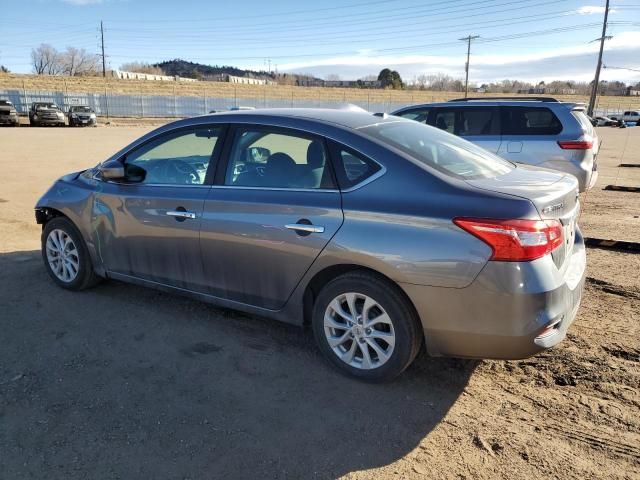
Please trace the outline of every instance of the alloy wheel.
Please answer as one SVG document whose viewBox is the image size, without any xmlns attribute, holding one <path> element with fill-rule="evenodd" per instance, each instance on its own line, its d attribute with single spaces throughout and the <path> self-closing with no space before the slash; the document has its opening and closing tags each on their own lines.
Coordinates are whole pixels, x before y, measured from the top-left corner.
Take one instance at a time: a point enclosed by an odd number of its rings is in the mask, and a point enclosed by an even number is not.
<svg viewBox="0 0 640 480">
<path fill-rule="evenodd" d="M 324 333 L 329 346 L 339 359 L 352 367 L 365 370 L 375 369 L 383 365 L 391 358 L 395 345 L 395 333 L 392 320 L 383 308 L 375 299 L 363 294 L 352 292 L 348 292 L 335 297 L 327 306 L 324 317 Z"/>
<path fill-rule="evenodd" d="M 60 229 L 54 229 L 49 234 L 46 241 L 46 256 L 50 267 L 55 276 L 62 281 L 67 283 L 71 282 L 77 277 L 79 269 L 79 255 L 77 247 L 70 236 L 64 231 Z"/>
</svg>

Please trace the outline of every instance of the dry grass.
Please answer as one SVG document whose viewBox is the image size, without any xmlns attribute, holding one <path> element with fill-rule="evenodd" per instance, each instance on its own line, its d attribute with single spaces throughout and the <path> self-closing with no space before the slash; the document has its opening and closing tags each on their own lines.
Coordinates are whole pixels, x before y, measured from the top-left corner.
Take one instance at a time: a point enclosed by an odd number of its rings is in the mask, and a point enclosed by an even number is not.
<svg viewBox="0 0 640 480">
<path fill-rule="evenodd" d="M 111 94 L 166 95 L 219 97 L 319 100 L 347 102 L 369 102 L 420 103 L 449 100 L 461 96 L 460 92 L 405 91 L 312 87 L 237 85 L 218 82 L 175 82 L 132 80 L 96 77 L 71 77 L 6 74 L 0 76 L 0 90 L 59 91 L 74 93 L 102 93 L 106 91 Z M 622 110 L 632 108 L 640 108 L 640 97 L 612 97 L 599 97 L 598 107 Z M 577 102 L 588 102 L 588 97 L 580 95 L 553 95 L 561 100 Z"/>
</svg>

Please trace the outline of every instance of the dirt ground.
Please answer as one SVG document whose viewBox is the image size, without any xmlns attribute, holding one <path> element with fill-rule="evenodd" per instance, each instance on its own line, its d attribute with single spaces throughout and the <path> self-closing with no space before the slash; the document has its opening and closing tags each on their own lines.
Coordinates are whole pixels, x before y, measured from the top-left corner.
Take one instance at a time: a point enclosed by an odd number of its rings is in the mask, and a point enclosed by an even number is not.
<svg viewBox="0 0 640 480">
<path fill-rule="evenodd" d="M 152 127 L 107 127 L 84 129 L 38 128 L 0 129 L 0 479 L 47 478 L 81 479 L 328 478 L 372 479 L 413 478 L 498 479 L 640 479 L 640 255 L 589 249 L 589 278 L 580 312 L 565 342 L 553 350 L 524 361 L 469 361 L 421 357 L 398 381 L 383 385 L 362 384 L 337 374 L 321 358 L 308 331 L 219 309 L 180 297 L 110 281 L 83 293 L 70 293 L 54 286 L 45 272 L 39 254 L 39 227 L 34 223 L 33 204 L 59 175 L 91 166 Z M 599 128 L 603 144 L 598 185 L 583 198 L 582 229 L 587 236 L 640 241 L 640 193 L 602 191 L 604 184 L 640 185 L 640 169 L 617 168 L 619 162 L 640 164 L 640 128 L 619 129 Z"/>
</svg>

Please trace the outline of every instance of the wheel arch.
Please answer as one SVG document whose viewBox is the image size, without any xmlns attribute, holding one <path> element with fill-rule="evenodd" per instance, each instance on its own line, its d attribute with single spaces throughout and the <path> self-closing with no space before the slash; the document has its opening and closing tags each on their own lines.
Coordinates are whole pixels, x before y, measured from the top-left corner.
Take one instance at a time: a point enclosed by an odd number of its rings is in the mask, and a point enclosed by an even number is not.
<svg viewBox="0 0 640 480">
<path fill-rule="evenodd" d="M 336 278 L 347 273 L 354 272 L 367 272 L 376 276 L 388 284 L 398 292 L 407 303 L 408 307 L 411 308 L 417 319 L 420 319 L 415 305 L 398 283 L 389 277 L 372 268 L 356 264 L 346 263 L 328 266 L 314 274 L 305 287 L 302 304 L 303 308 L 303 324 L 308 325 L 311 323 L 313 307 L 316 299 L 319 293 L 324 286 Z"/>
</svg>

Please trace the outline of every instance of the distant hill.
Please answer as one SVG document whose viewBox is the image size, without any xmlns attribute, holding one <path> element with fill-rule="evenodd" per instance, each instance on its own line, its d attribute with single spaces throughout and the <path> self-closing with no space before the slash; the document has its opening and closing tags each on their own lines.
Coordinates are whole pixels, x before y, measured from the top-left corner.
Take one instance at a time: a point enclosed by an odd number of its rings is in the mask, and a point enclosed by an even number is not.
<svg viewBox="0 0 640 480">
<path fill-rule="evenodd" d="M 260 71 L 246 70 L 231 66 L 211 66 L 179 59 L 164 61 L 153 65 L 162 69 L 166 75 L 176 75 L 187 78 L 200 78 L 204 76 L 224 74 L 241 77 L 249 77 L 258 78 L 273 77 L 267 71 Z"/>
</svg>

